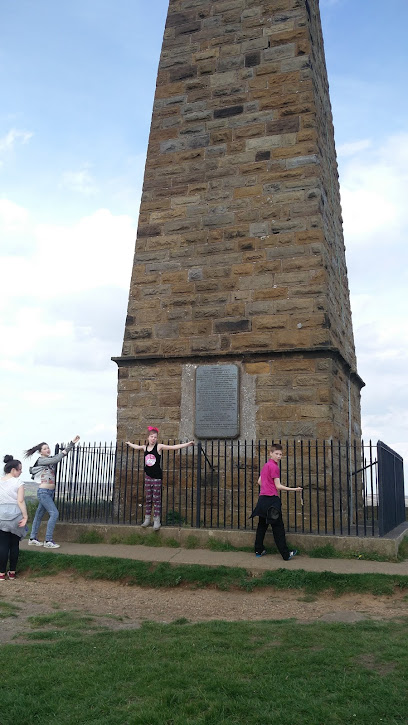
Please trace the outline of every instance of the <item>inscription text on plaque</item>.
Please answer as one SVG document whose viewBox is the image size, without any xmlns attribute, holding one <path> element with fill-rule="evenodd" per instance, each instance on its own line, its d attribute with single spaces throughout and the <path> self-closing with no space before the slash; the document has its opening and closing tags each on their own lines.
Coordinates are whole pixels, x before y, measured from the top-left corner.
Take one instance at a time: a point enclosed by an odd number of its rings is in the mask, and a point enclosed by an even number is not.
<svg viewBox="0 0 408 725">
<path fill-rule="evenodd" d="M 206 365 L 198 366 L 196 370 L 195 403 L 195 435 L 199 438 L 236 438 L 239 434 L 239 373 L 237 365 Z"/>
</svg>

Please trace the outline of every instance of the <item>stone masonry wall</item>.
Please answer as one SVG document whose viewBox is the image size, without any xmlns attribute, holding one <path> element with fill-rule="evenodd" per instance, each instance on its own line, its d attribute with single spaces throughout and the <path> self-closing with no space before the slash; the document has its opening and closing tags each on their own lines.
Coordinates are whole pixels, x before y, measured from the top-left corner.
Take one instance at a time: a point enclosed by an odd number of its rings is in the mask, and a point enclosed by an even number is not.
<svg viewBox="0 0 408 725">
<path fill-rule="evenodd" d="M 254 410 L 256 434 L 269 422 L 283 435 L 293 435 L 346 436 L 349 427 L 348 384 L 351 375 L 354 431 L 360 430 L 359 392 L 361 385 L 356 369 L 330 103 L 317 0 L 170 0 L 156 87 L 123 349 L 119 363 L 118 439 L 122 439 L 131 429 L 163 415 L 165 435 L 177 437 L 182 393 L 180 380 L 183 361 L 237 362 L 257 377 Z"/>
</svg>

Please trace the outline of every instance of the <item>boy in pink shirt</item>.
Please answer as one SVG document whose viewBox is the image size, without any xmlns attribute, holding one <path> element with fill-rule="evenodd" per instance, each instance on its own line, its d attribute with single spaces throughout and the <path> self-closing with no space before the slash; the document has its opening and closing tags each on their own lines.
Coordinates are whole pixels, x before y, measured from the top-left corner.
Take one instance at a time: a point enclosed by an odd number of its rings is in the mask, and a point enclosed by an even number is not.
<svg viewBox="0 0 408 725">
<path fill-rule="evenodd" d="M 290 551 L 287 546 L 284 525 L 281 510 L 281 502 L 279 494 L 280 490 L 291 491 L 301 491 L 302 487 L 287 487 L 280 483 L 280 475 L 279 462 L 282 457 L 282 446 L 279 444 L 272 444 L 270 451 L 270 458 L 267 463 L 263 466 L 258 482 L 260 486 L 260 493 L 258 502 L 251 516 L 259 516 L 259 521 L 256 533 L 255 546 L 255 553 L 257 557 L 261 557 L 267 553 L 264 547 L 264 539 L 268 524 L 271 524 L 274 540 L 279 552 L 284 560 L 289 560 L 297 554 L 297 550 Z"/>
</svg>

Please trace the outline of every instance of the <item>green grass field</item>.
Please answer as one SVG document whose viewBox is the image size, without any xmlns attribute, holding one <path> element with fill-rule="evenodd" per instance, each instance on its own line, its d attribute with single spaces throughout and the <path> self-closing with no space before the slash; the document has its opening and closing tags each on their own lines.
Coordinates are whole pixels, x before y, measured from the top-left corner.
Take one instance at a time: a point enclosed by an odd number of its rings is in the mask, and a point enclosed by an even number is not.
<svg viewBox="0 0 408 725">
<path fill-rule="evenodd" d="M 393 725 L 407 723 L 408 630 L 406 622 L 342 624 L 301 624 L 291 621 L 244 623 L 218 622 L 195 624 L 180 620 L 169 625 L 146 623 L 140 629 L 122 632 L 97 631 L 82 614 L 57 613 L 43 618 L 32 618 L 32 637 L 39 641 L 6 645 L 0 648 L 3 663 L 0 720 L 2 725 L 37 723 L 52 725 L 253 725 L 345 725 L 352 722 L 361 725 Z"/>
</svg>

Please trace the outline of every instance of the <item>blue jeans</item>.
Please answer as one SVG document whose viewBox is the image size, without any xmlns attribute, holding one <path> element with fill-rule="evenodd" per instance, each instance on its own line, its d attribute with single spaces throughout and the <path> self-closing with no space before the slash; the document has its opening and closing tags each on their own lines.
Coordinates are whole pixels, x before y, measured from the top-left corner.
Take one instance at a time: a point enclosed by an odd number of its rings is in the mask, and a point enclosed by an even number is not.
<svg viewBox="0 0 408 725">
<path fill-rule="evenodd" d="M 59 516 L 59 512 L 55 505 L 54 500 L 55 490 L 53 490 L 42 488 L 38 488 L 37 495 L 39 502 L 34 519 L 30 536 L 30 539 L 36 539 L 41 522 L 44 515 L 47 511 L 49 514 L 49 518 L 47 526 L 45 540 L 48 541 L 52 540 L 54 528 Z"/>
</svg>

